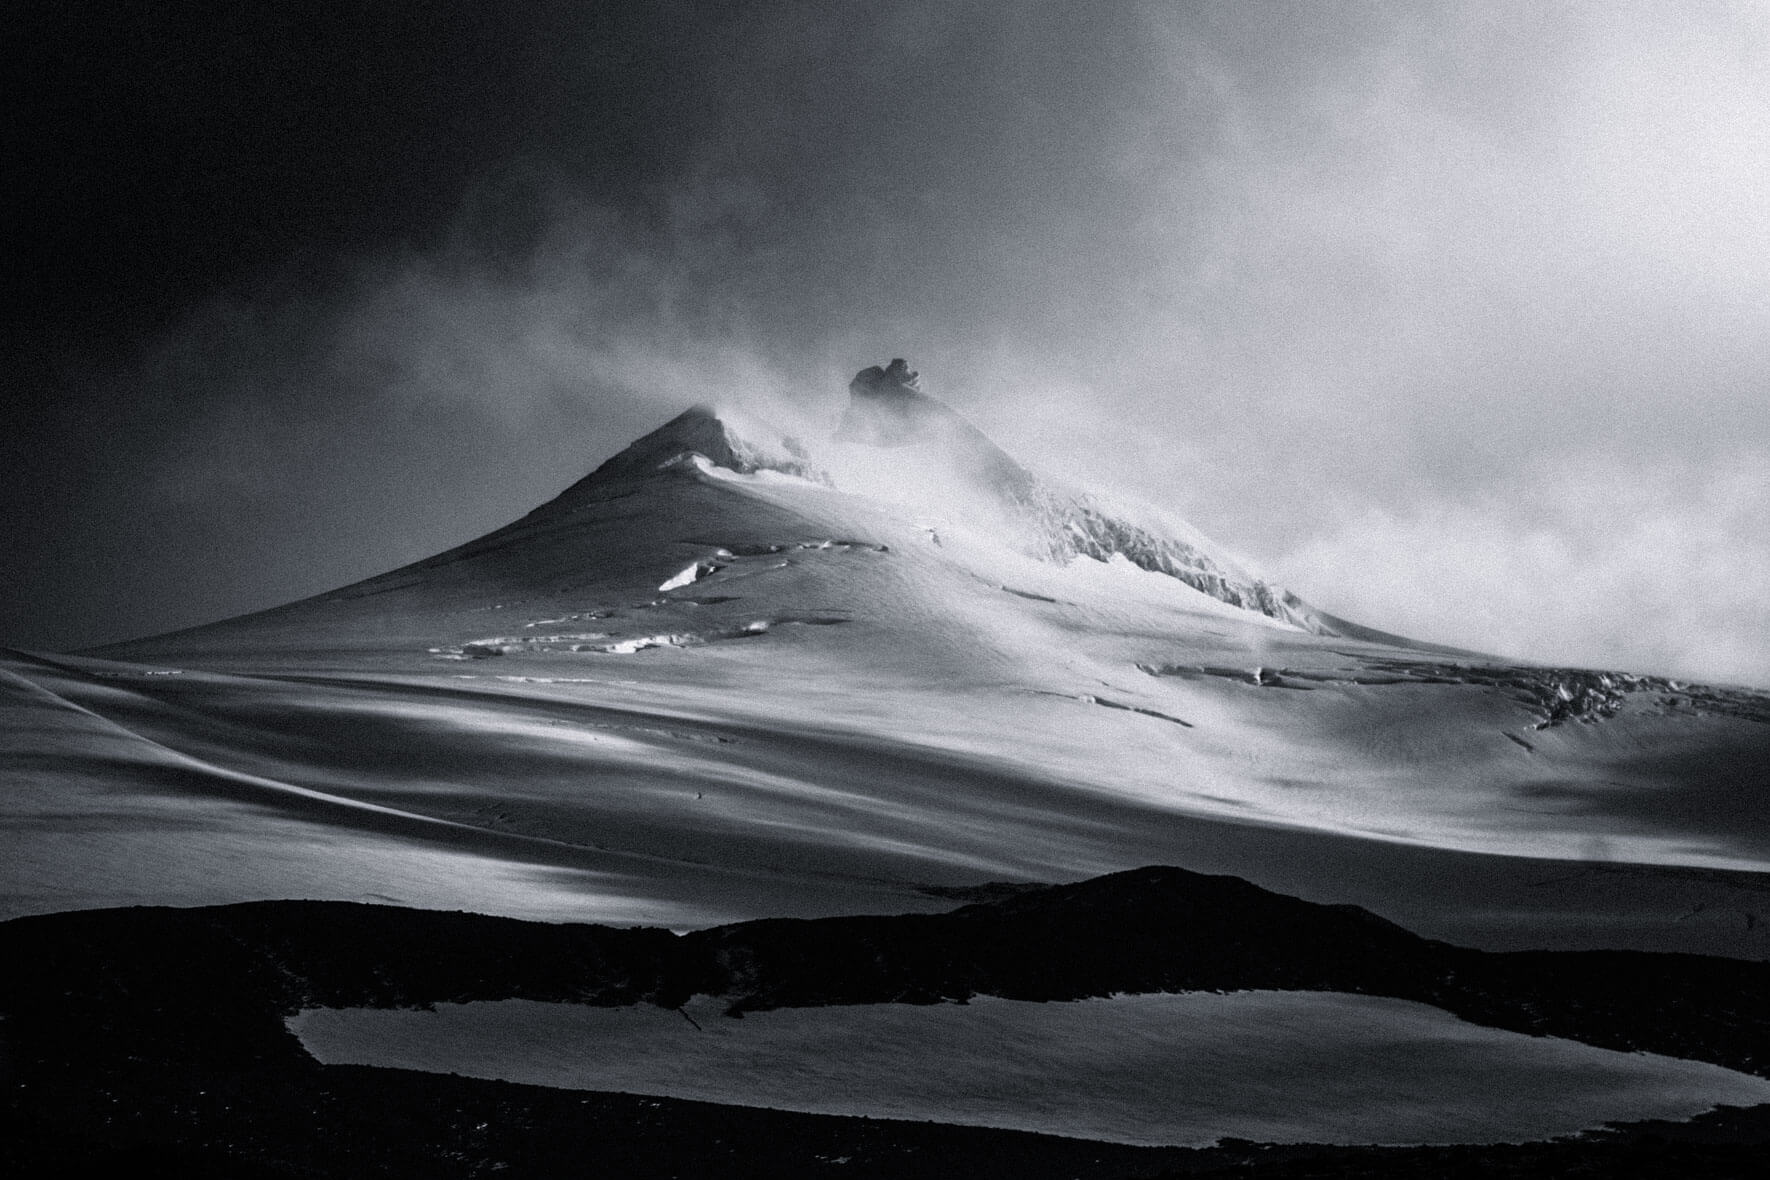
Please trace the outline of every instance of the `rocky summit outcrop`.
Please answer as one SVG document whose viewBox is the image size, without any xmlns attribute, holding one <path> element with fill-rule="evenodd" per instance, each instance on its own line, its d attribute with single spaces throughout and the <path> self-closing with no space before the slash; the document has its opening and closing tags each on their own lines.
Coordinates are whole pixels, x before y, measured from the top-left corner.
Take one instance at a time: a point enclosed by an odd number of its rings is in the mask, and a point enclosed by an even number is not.
<svg viewBox="0 0 1770 1180">
<path fill-rule="evenodd" d="M 903 358 L 893 358 L 886 367 L 872 366 L 861 371 L 850 385 L 851 392 L 857 392 L 865 395 L 890 397 L 909 393 L 922 394 L 919 374 L 911 369 Z"/>
<path fill-rule="evenodd" d="M 895 447 L 925 441 L 957 417 L 942 403 L 926 394 L 917 373 L 901 358 L 894 358 L 885 367 L 874 365 L 860 371 L 849 385 L 850 400 L 837 432 L 838 440 L 877 446 Z"/>
</svg>

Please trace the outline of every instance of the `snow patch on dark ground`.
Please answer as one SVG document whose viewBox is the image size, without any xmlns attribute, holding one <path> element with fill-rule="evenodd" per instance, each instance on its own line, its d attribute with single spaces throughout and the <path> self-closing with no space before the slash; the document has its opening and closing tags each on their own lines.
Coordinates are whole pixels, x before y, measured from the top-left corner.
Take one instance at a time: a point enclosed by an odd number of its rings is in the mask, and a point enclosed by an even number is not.
<svg viewBox="0 0 1770 1180">
<path fill-rule="evenodd" d="M 1484 1028 L 1407 1001 L 1324 992 L 1239 992 L 1125 996 L 1058 1004 L 978 997 L 963 1005 L 869 1005 L 775 1010 L 729 1020 L 717 999 L 694 1000 L 683 1014 L 649 1006 L 612 1008 L 513 1000 L 438 1005 L 433 1011 L 390 1009 L 307 1010 L 287 1022 L 308 1050 L 324 1064 L 369 1064 L 576 1089 L 628 1092 L 807 1112 L 925 1120 L 1034 1131 L 1132 1144 L 1206 1146 L 1225 1136 L 1279 1143 L 1496 1143 L 1546 1139 L 1614 1121 L 1690 1117 L 1715 1106 L 1770 1102 L 1770 1082 L 1713 1065 Z"/>
</svg>

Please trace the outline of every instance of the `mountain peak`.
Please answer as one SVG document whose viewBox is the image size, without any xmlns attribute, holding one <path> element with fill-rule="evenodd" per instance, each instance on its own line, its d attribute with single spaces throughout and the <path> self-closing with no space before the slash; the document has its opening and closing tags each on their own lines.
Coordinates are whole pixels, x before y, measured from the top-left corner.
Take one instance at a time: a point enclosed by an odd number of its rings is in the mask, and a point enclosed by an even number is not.
<svg viewBox="0 0 1770 1180">
<path fill-rule="evenodd" d="M 850 391 L 857 396 L 901 396 L 905 394 L 919 394 L 923 392 L 918 373 L 909 369 L 907 362 L 901 358 L 894 358 L 884 367 L 872 366 L 859 372 L 850 384 Z"/>
<path fill-rule="evenodd" d="M 598 467 L 584 482 L 604 483 L 618 480 L 643 478 L 671 468 L 697 454 L 715 466 L 746 474 L 766 468 L 815 478 L 806 450 L 797 440 L 708 405 L 699 403 L 637 440 Z"/>
<path fill-rule="evenodd" d="M 849 385 L 850 400 L 837 432 L 837 439 L 871 445 L 895 447 L 925 440 L 942 427 L 950 428 L 957 415 L 942 403 L 925 392 L 917 373 L 901 358 L 893 358 L 887 366 L 871 366 L 860 371 Z"/>
<path fill-rule="evenodd" d="M 1337 624 L 1282 589 L 1259 578 L 1186 525 L 1049 481 L 1020 464 L 956 411 L 923 390 L 918 374 L 900 357 L 862 370 L 849 385 L 850 399 L 832 445 L 815 452 L 764 421 L 705 404 L 692 406 L 628 446 L 535 513 L 552 515 L 606 499 L 610 488 L 720 468 L 743 475 L 772 470 L 866 497 L 936 509 L 1015 549 L 1064 566 L 1077 559 L 1118 560 L 1173 578 L 1221 602 L 1317 633 L 1335 633 Z"/>
</svg>

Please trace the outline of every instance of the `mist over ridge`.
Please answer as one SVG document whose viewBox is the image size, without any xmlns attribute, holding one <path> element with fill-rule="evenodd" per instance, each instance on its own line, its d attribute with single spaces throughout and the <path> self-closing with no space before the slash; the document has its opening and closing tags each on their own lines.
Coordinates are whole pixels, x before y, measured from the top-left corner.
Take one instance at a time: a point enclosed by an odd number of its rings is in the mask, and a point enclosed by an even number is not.
<svg viewBox="0 0 1770 1180">
<path fill-rule="evenodd" d="M 318 98 L 273 80 L 252 97 L 270 134 L 248 138 L 249 115 L 218 142 L 249 176 L 320 162 L 298 201 L 226 203 L 203 153 L 122 155 L 120 194 L 85 218 L 109 253 L 68 273 L 123 300 L 153 290 L 140 193 L 186 194 L 190 210 L 157 196 L 155 242 L 235 241 L 234 262 L 197 258 L 130 335 L 95 311 L 42 363 L 5 506 L 28 577 L 2 605 L 8 643 L 69 647 L 237 613 L 382 571 L 515 519 L 684 406 L 715 398 L 833 426 L 857 367 L 907 353 L 929 386 L 1011 454 L 1089 487 L 1116 486 L 1185 518 L 1326 609 L 1424 638 L 1529 658 L 1763 683 L 1770 680 L 1762 604 L 1770 591 L 1770 421 L 1760 396 L 1770 223 L 1758 198 L 1770 152 L 1763 10 L 1659 5 L 1278 7 L 773 4 L 731 9 L 665 5 L 647 22 L 544 5 L 523 27 L 487 18 L 463 44 L 349 28 L 385 90 L 352 131 Z M 191 92 L 161 78 L 160 97 L 96 130 L 91 153 L 146 128 L 191 130 Z M 292 79 L 337 72 L 271 28 L 235 18 Z M 193 70 L 209 51 L 191 16 L 159 30 Z M 75 238 L 44 201 L 33 227 L 52 244 Z M 285 236 L 247 240 L 240 227 L 268 215 Z M 522 65 L 494 82 L 483 63 L 500 53 Z M 124 92 L 120 75 L 90 87 L 102 99 Z"/>
</svg>

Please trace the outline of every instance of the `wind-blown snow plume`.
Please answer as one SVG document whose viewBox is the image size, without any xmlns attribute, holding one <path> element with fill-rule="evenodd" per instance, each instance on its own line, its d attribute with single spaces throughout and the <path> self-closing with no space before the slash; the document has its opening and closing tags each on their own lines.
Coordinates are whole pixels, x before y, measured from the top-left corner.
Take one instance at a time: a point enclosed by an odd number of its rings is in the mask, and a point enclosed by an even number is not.
<svg viewBox="0 0 1770 1180">
<path fill-rule="evenodd" d="M 1115 503 L 1035 474 L 989 440 L 982 432 L 923 388 L 903 359 L 862 370 L 849 385 L 849 399 L 834 437 L 808 443 L 757 417 L 698 405 L 629 446 L 553 503 L 566 508 L 604 482 L 648 475 L 695 458 L 743 474 L 766 470 L 809 479 L 877 499 L 911 507 L 1061 565 L 1084 558 L 1102 562 L 1121 559 L 1139 568 L 1169 576 L 1221 602 L 1310 630 L 1332 634 L 1331 622 L 1284 589 L 1255 576 L 1191 527 L 1150 508 Z"/>
</svg>

